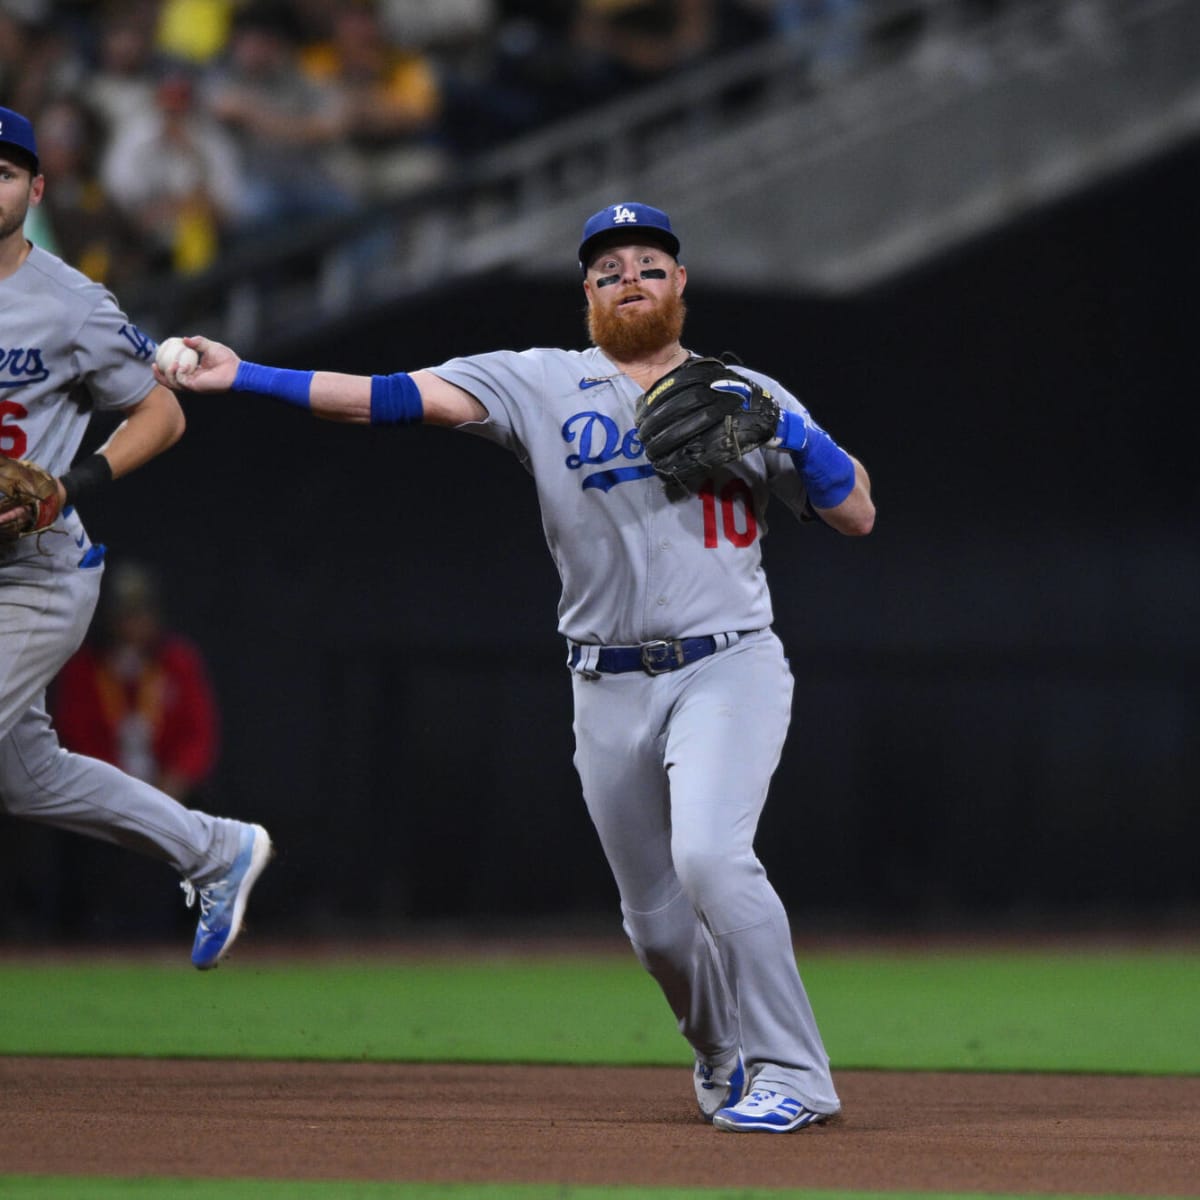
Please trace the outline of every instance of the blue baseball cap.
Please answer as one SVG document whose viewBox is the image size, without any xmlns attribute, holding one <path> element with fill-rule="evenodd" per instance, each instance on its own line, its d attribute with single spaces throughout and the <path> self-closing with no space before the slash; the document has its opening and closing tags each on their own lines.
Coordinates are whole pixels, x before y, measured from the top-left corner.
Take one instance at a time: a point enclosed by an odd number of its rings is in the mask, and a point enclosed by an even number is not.
<svg viewBox="0 0 1200 1200">
<path fill-rule="evenodd" d="M 39 162 L 32 124 L 27 118 L 8 108 L 0 107 L 0 148 L 11 147 L 19 149 L 31 158 L 33 163 L 33 174 L 38 174 Z"/>
<path fill-rule="evenodd" d="M 660 245 L 674 257 L 678 256 L 680 244 L 671 227 L 669 217 L 662 210 L 643 204 L 630 202 L 610 205 L 598 211 L 585 222 L 578 254 L 581 268 L 585 269 L 602 244 L 622 241 L 643 240 L 650 244 Z"/>
</svg>

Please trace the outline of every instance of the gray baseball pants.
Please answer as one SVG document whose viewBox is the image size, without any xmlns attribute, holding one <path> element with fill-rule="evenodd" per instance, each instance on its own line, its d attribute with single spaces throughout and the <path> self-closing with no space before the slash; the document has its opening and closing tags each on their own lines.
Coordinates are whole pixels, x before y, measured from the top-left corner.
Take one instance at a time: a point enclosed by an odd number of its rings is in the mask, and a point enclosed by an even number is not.
<svg viewBox="0 0 1200 1200">
<path fill-rule="evenodd" d="M 32 554 L 32 538 L 19 561 L 0 565 L 0 812 L 115 843 L 171 864 L 184 877 L 200 885 L 226 874 L 236 855 L 241 823 L 185 808 L 168 795 L 106 763 L 63 750 L 45 708 L 45 688 L 84 639 L 98 600 L 104 565 L 81 566 L 91 547 L 77 514 L 70 509 L 41 539 L 42 546 Z"/>
<path fill-rule="evenodd" d="M 737 644 L 675 671 L 653 677 L 639 671 L 591 678 L 574 674 L 576 766 L 587 806 L 618 887 L 625 928 L 640 961 L 659 983 L 684 1035 L 699 1057 L 717 1062 L 740 1045 L 755 1085 L 784 1093 L 818 1112 L 832 1114 L 841 1110 L 827 1056 L 796 962 L 787 915 L 753 848 L 756 829 L 789 726 L 793 681 L 779 638 L 768 630 L 745 636 Z"/>
</svg>

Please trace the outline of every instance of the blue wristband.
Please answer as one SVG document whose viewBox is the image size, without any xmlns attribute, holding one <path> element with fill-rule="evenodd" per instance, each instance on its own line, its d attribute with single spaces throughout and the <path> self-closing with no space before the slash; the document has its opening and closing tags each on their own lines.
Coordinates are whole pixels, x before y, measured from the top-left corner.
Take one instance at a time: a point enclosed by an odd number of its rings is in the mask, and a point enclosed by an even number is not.
<svg viewBox="0 0 1200 1200">
<path fill-rule="evenodd" d="M 250 392 L 275 398 L 304 409 L 310 409 L 310 391 L 313 372 L 274 368 L 243 361 L 239 363 L 231 391 Z"/>
<path fill-rule="evenodd" d="M 808 423 L 801 414 L 782 411 L 776 435 L 780 446 L 788 450 L 798 471 L 805 482 L 810 500 L 815 507 L 826 509 L 837 507 L 854 489 L 856 474 L 853 460 L 818 425 Z"/>
<path fill-rule="evenodd" d="M 423 404 L 419 387 L 408 373 L 399 372 L 385 376 L 371 376 L 370 424 L 375 425 L 406 425 L 423 420 Z"/>
</svg>

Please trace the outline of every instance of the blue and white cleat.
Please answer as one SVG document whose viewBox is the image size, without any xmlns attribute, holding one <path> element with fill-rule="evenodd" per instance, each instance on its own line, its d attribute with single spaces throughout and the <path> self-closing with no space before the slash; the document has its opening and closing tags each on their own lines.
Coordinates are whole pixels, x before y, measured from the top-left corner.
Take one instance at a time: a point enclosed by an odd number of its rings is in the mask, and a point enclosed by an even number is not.
<svg viewBox="0 0 1200 1200">
<path fill-rule="evenodd" d="M 746 1084 L 745 1066 L 740 1049 L 735 1056 L 722 1065 L 712 1066 L 699 1059 L 695 1062 L 694 1077 L 695 1094 L 702 1118 L 710 1123 L 720 1109 L 736 1104 L 741 1100 Z"/>
<path fill-rule="evenodd" d="M 738 1103 L 719 1110 L 713 1117 L 714 1127 L 733 1132 L 754 1131 L 784 1133 L 831 1120 L 831 1114 L 823 1114 L 812 1111 L 795 1099 L 774 1091 L 755 1089 Z"/>
<path fill-rule="evenodd" d="M 200 903 L 200 916 L 192 951 L 191 961 L 196 968 L 203 970 L 215 967 L 231 947 L 240 933 L 246 906 L 252 888 L 273 854 L 271 839 L 264 828 L 258 825 L 245 825 L 242 832 L 237 856 L 227 875 L 199 887 L 186 880 L 181 883 L 188 907 L 192 907 L 198 895 Z"/>
</svg>

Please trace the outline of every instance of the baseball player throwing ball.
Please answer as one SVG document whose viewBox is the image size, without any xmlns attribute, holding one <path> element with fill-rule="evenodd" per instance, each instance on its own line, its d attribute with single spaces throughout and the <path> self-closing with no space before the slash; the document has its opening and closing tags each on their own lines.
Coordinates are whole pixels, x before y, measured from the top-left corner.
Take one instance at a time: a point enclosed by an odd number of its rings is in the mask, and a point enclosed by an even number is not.
<svg viewBox="0 0 1200 1200">
<path fill-rule="evenodd" d="M 814 513 L 841 534 L 866 535 L 875 521 L 866 471 L 828 436 L 784 387 L 759 372 L 694 355 L 681 344 L 687 271 L 679 260 L 680 243 L 665 212 L 637 202 L 604 207 L 585 222 L 579 252 L 592 346 L 587 350 L 535 349 L 460 357 L 424 370 L 373 377 L 276 369 L 242 361 L 230 348 L 202 337 L 186 337 L 200 361 L 159 379 L 179 389 L 266 394 L 330 420 L 380 425 L 422 422 L 461 429 L 509 448 L 534 475 L 549 545 L 563 582 L 559 613 L 575 700 L 576 762 L 585 800 L 617 883 L 626 932 L 640 961 L 658 982 L 695 1056 L 694 1088 L 701 1115 L 721 1130 L 783 1133 L 822 1123 L 841 1110 L 826 1052 L 796 965 L 787 916 L 753 849 L 754 835 L 789 724 L 793 682 L 773 621 L 759 545 L 770 492 L 799 516 Z"/>
<path fill-rule="evenodd" d="M 27 210 L 41 201 L 44 189 L 33 128 L 24 116 L 0 107 L 0 480 L 0 811 L 119 844 L 170 864 L 180 873 L 189 905 L 200 900 L 200 916 L 191 959 L 198 969 L 214 968 L 238 936 L 248 895 L 271 854 L 271 841 L 262 827 L 187 809 L 165 794 L 103 762 L 63 751 L 45 709 L 45 689 L 85 636 L 98 599 L 106 547 L 91 542 L 75 505 L 165 450 L 184 432 L 184 417 L 174 394 L 156 382 L 150 364 L 156 344 L 128 321 L 109 292 L 23 237 Z M 93 408 L 122 413 L 123 421 L 100 449 L 72 467 Z"/>
</svg>

